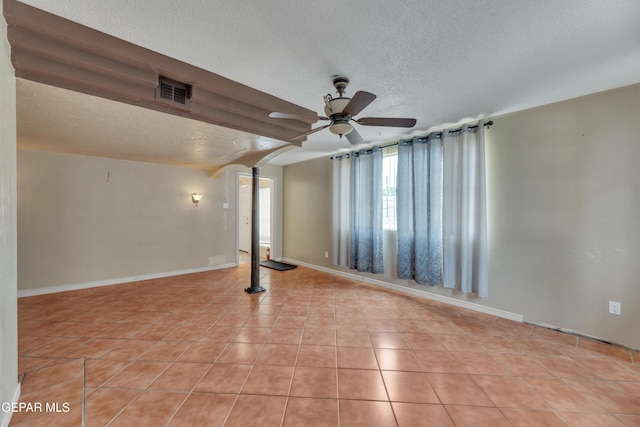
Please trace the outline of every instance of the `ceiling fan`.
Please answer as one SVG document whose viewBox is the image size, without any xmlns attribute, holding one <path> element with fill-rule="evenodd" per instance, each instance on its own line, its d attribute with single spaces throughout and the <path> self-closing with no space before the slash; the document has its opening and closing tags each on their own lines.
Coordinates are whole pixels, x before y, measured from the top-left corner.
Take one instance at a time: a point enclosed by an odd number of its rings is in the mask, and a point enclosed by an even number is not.
<svg viewBox="0 0 640 427">
<path fill-rule="evenodd" d="M 413 127 L 416 123 L 416 119 L 410 118 L 398 118 L 368 117 L 357 119 L 353 118 L 377 98 L 375 94 L 358 90 L 352 98 L 344 97 L 346 89 L 350 79 L 337 75 L 333 80 L 333 84 L 340 97 L 334 98 L 329 94 L 324 97 L 325 106 L 324 111 L 327 116 L 308 116 L 278 112 L 271 112 L 268 117 L 280 119 L 294 119 L 310 121 L 329 121 L 330 123 L 292 137 L 291 141 L 296 141 L 321 130 L 328 128 L 333 133 L 340 136 L 345 136 L 351 144 L 359 144 L 364 140 L 350 122 L 352 121 L 364 126 Z"/>
</svg>

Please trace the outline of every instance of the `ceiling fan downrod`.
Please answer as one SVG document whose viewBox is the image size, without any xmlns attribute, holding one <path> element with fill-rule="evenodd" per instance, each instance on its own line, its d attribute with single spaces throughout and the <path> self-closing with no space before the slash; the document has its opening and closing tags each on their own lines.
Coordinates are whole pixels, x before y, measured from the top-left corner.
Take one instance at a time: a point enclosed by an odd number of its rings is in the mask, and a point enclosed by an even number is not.
<svg viewBox="0 0 640 427">
<path fill-rule="evenodd" d="M 339 95 L 339 97 L 343 97 L 346 91 L 346 88 L 350 82 L 349 79 L 343 76 L 335 76 L 333 80 L 333 84 L 337 91 Z"/>
</svg>

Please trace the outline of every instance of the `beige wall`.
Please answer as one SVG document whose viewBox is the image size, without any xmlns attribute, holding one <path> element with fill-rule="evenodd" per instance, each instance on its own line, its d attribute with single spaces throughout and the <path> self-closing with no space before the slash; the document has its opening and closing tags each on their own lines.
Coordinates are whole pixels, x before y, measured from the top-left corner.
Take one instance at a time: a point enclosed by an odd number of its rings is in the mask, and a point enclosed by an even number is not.
<svg viewBox="0 0 640 427">
<path fill-rule="evenodd" d="M 10 48 L 6 38 L 6 25 L 2 13 L 2 2 L 0 2 L 0 402 L 11 402 L 18 385 L 17 378 L 18 371 L 17 354 L 17 292 L 16 205 L 16 115 L 15 82 L 13 68 L 10 61 Z M 10 414 L 0 411 L 0 424 L 7 422 Z"/>
<path fill-rule="evenodd" d="M 89 285 L 230 265 L 236 262 L 236 218 L 237 172 L 250 172 L 249 168 L 238 166 L 228 167 L 212 180 L 205 171 L 180 167 L 56 153 L 18 150 L 18 287 L 23 294 L 31 290 Z M 197 208 L 193 205 L 189 195 L 195 191 L 204 195 Z M 281 166 L 266 169 L 281 180 Z M 223 203 L 229 203 L 229 209 L 223 208 Z"/>
<path fill-rule="evenodd" d="M 325 266 L 331 266 L 331 227 L 332 215 L 331 200 L 332 176 L 331 161 L 326 159 L 303 162 L 284 167 L 284 225 L 283 232 L 284 246 L 283 257 L 292 258 L 318 265 Z M 329 259 L 324 258 L 324 251 L 329 252 Z"/>
<path fill-rule="evenodd" d="M 636 267 L 640 252 L 640 168 L 635 164 L 640 157 L 640 139 L 636 124 L 640 113 L 640 85 L 628 87 L 563 102 L 500 118 L 487 134 L 487 178 L 489 221 L 490 281 L 497 303 L 506 309 L 523 313 L 526 320 L 563 327 L 636 348 L 640 348 L 640 335 L 637 328 L 640 323 L 640 289 Z M 622 302 L 622 317 L 608 314 L 609 300 Z"/>
<path fill-rule="evenodd" d="M 640 84 L 496 118 L 495 125 L 486 132 L 487 178 L 489 233 L 489 298 L 480 299 L 440 288 L 422 287 L 412 282 L 397 279 L 395 272 L 395 236 L 393 232 L 385 232 L 385 274 L 370 277 L 522 315 L 528 321 L 563 328 L 640 349 L 640 334 L 636 331 L 640 321 L 640 290 L 635 267 L 640 254 L 640 169 L 635 164 L 640 157 L 640 135 L 636 128 L 640 110 Z M 325 250 L 331 251 L 331 160 L 325 158 L 287 166 L 284 170 L 285 185 L 285 257 L 325 267 L 335 268 L 322 255 Z M 622 301 L 622 317 L 608 314 L 608 300 Z"/>
</svg>

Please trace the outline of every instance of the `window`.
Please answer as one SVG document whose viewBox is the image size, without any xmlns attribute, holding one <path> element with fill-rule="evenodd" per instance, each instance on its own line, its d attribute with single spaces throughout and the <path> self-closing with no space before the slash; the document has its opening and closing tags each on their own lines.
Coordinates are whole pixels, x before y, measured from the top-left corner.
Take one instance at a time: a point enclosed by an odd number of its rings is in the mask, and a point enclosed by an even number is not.
<svg viewBox="0 0 640 427">
<path fill-rule="evenodd" d="M 397 146 L 391 146 L 383 149 L 382 173 L 383 185 L 382 195 L 383 199 L 382 203 L 383 209 L 383 229 L 390 230 L 397 230 L 396 213 L 396 183 L 397 153 Z"/>
</svg>

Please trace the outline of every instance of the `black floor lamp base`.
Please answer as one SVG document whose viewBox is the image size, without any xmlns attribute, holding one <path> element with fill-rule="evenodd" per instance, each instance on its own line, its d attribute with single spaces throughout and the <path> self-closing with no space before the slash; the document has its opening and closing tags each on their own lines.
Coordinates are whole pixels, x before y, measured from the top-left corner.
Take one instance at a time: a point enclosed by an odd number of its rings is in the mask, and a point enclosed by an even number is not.
<svg viewBox="0 0 640 427">
<path fill-rule="evenodd" d="M 261 286 L 258 287 L 249 287 L 245 289 L 245 292 L 252 294 L 264 292 L 267 290 Z"/>
</svg>

